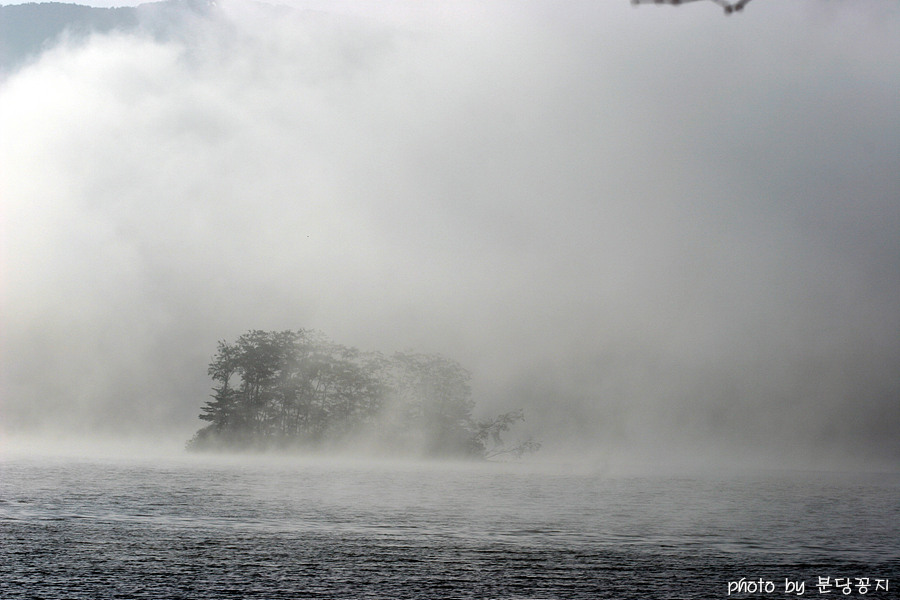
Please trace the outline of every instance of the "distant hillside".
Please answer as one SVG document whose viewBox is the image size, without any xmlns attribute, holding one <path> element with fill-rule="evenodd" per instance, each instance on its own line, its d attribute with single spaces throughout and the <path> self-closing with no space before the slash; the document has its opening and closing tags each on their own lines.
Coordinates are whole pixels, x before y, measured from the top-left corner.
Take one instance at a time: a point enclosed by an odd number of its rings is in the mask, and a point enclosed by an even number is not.
<svg viewBox="0 0 900 600">
<path fill-rule="evenodd" d="M 65 35 L 77 40 L 94 33 L 141 31 L 157 37 L 165 38 L 177 33 L 189 17 L 207 14 L 215 6 L 205 0 L 165 0 L 161 2 L 143 4 L 136 7 L 100 8 L 55 2 L 0 6 L 0 72 L 9 72 L 35 58 L 43 51 L 52 46 Z"/>
</svg>

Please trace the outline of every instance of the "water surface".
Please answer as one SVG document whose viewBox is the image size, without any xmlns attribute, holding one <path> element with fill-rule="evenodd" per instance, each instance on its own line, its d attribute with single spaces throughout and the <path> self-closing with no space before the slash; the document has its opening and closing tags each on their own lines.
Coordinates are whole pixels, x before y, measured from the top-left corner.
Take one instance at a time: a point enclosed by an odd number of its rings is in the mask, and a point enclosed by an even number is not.
<svg viewBox="0 0 900 600">
<path fill-rule="evenodd" d="M 900 579 L 900 478 L 896 475 L 847 475 L 796 473 L 718 477 L 614 477 L 516 465 L 432 465 L 250 460 L 168 459 L 161 461 L 5 458 L 0 465 L 0 598 L 96 599 L 117 598 L 728 598 L 729 583 L 739 579 L 773 581 L 775 593 L 731 593 L 730 597 L 786 597 L 785 579 L 805 583 L 805 597 L 896 598 Z M 832 586 L 836 578 L 849 578 L 850 595 Z M 830 577 L 831 589 L 818 590 L 819 577 Z M 874 589 L 876 579 L 887 581 L 888 591 Z M 870 578 L 870 588 L 862 594 L 862 578 Z"/>
</svg>

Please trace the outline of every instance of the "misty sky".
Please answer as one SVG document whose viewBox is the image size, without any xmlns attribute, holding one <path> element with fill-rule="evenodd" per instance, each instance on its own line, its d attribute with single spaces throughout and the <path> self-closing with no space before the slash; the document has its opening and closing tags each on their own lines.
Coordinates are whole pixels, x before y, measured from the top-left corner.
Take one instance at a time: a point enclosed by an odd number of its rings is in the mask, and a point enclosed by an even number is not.
<svg viewBox="0 0 900 600">
<path fill-rule="evenodd" d="M 420 3 L 413 1 L 292 3 L 317 9 L 278 19 L 248 6 L 224 0 L 220 17 L 198 24 L 188 39 L 164 43 L 123 34 L 60 46 L 0 81 L 1 427 L 5 432 L 186 438 L 203 423 L 195 418 L 210 389 L 205 369 L 219 339 L 233 339 L 248 329 L 316 328 L 341 343 L 367 350 L 440 352 L 470 368 L 481 414 L 525 407 L 527 431 L 544 441 L 544 451 L 607 460 L 633 452 L 652 457 L 731 455 L 812 462 L 855 460 L 898 466 L 900 457 L 900 8 L 894 0 L 756 0 L 728 19 L 714 3 L 632 7 L 627 0 Z"/>
</svg>

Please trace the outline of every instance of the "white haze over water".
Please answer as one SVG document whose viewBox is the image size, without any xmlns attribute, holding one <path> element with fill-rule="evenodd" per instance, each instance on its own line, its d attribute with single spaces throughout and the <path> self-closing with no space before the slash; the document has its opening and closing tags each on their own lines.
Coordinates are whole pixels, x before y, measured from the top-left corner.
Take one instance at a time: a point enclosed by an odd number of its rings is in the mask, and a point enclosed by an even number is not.
<svg viewBox="0 0 900 600">
<path fill-rule="evenodd" d="M 525 408 L 525 431 L 544 441 L 544 456 L 577 456 L 607 464 L 638 455 L 648 460 L 744 460 L 823 466 L 861 464 L 896 467 L 900 458 L 900 39 L 900 10 L 892 1 L 758 0 L 729 20 L 713 4 L 634 8 L 622 1 L 435 3 L 307 3 L 317 10 L 279 16 L 233 0 L 224 0 L 217 18 L 198 23 L 186 40 L 163 43 L 134 35 L 111 35 L 60 46 L 0 82 L 0 194 L 2 201 L 2 375 L 0 429 L 5 435 L 182 441 L 202 424 L 196 417 L 210 390 L 206 367 L 218 339 L 233 339 L 248 329 L 316 328 L 340 343 L 388 353 L 409 348 L 453 357 L 472 371 L 475 399 L 482 414 Z"/>
</svg>

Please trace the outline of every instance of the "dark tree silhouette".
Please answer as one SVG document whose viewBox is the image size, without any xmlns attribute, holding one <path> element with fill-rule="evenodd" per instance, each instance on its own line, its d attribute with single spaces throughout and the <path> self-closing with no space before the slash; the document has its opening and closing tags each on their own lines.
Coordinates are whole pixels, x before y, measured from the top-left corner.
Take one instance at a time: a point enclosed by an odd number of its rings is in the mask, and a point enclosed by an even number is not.
<svg viewBox="0 0 900 600">
<path fill-rule="evenodd" d="M 333 446 L 363 441 L 373 442 L 378 448 L 394 453 L 434 456 L 459 456 L 488 458 L 506 454 L 517 456 L 540 448 L 532 440 L 507 449 L 500 436 L 524 416 L 520 409 L 480 423 L 471 416 L 475 404 L 471 397 L 470 374 L 457 362 L 435 354 L 398 353 L 390 358 L 335 344 L 317 332 L 305 330 L 274 332 L 251 330 L 232 343 L 220 341 L 207 371 L 214 383 L 210 400 L 201 408 L 200 419 L 209 422 L 187 445 L 193 449 L 235 449 Z"/>
</svg>

